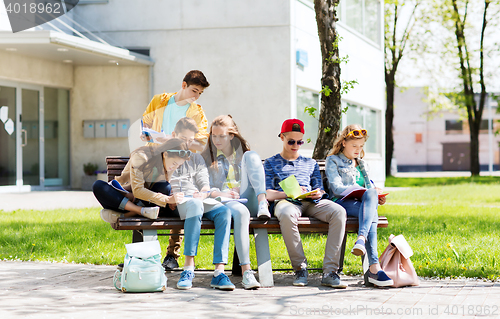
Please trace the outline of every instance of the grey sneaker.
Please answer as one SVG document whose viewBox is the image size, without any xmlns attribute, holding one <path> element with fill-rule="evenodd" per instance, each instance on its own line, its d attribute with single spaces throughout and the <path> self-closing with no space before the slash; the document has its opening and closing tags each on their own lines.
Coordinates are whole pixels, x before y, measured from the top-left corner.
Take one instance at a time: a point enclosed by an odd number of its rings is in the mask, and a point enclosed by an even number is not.
<svg viewBox="0 0 500 319">
<path fill-rule="evenodd" d="M 267 200 L 265 201 L 261 201 L 259 204 L 258 208 L 258 212 L 257 216 L 259 219 L 268 220 L 271 218 L 271 215 L 269 211 L 268 206 Z"/>
<path fill-rule="evenodd" d="M 347 288 L 347 285 L 343 284 L 339 276 L 336 272 L 333 271 L 327 274 L 323 274 L 323 279 L 322 277 L 321 285 L 325 286 L 329 286 L 335 288 L 343 289 Z"/>
<path fill-rule="evenodd" d="M 176 259 L 173 255 L 167 254 L 163 261 L 162 265 L 166 271 L 167 271 L 180 268 L 179 267 L 179 265 Z"/>
<path fill-rule="evenodd" d="M 125 214 L 109 209 L 102 209 L 100 213 L 101 218 L 106 222 L 111 223 L 116 223 L 118 219 L 119 218 L 123 216 Z"/>
<path fill-rule="evenodd" d="M 244 272 L 242 282 L 244 289 L 256 289 L 261 287 L 260 283 L 257 281 L 252 270 L 248 270 Z"/>
<path fill-rule="evenodd" d="M 295 280 L 293 281 L 293 285 L 296 286 L 306 286 L 308 283 L 308 273 L 307 269 L 301 269 L 295 272 Z"/>
<path fill-rule="evenodd" d="M 141 215 L 150 219 L 157 219 L 159 213 L 160 207 L 156 206 L 154 207 L 145 207 L 141 208 Z"/>
</svg>

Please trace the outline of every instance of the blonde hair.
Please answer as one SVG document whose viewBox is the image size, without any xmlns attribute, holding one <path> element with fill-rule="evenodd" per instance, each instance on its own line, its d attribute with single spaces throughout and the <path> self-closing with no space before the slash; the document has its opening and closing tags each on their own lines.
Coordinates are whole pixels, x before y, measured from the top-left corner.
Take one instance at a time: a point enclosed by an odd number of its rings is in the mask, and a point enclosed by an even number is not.
<svg viewBox="0 0 500 319">
<path fill-rule="evenodd" d="M 363 138 L 365 141 L 368 139 L 368 135 L 364 136 L 354 137 L 356 136 L 352 135 L 348 137 L 347 136 L 351 131 L 358 130 L 362 129 L 360 125 L 356 124 L 353 124 L 346 126 L 341 133 L 333 143 L 333 147 L 328 156 L 332 155 L 336 155 L 343 152 L 344 149 L 343 142 L 348 140 L 359 139 Z M 360 154 L 360 158 L 363 158 L 365 154 L 364 150 L 362 150 Z"/>
</svg>

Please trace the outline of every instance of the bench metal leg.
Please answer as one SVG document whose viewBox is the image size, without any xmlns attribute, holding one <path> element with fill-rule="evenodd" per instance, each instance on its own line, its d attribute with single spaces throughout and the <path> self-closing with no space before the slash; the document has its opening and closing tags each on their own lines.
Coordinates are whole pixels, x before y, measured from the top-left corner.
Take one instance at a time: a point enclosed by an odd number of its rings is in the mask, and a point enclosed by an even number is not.
<svg viewBox="0 0 500 319">
<path fill-rule="evenodd" d="M 232 271 L 232 275 L 235 276 L 242 276 L 242 272 L 238 255 L 236 249 L 236 247 L 234 247 L 233 260 Z"/>
<path fill-rule="evenodd" d="M 143 242 L 143 237 L 142 232 L 137 230 L 133 230 L 133 234 L 132 243 L 141 242 Z"/>
<path fill-rule="evenodd" d="M 143 230 L 143 241 L 153 241 L 158 240 L 157 231 L 158 230 Z"/>
<path fill-rule="evenodd" d="M 254 229 L 254 234 L 258 267 L 259 281 L 262 287 L 272 287 L 274 286 L 272 266 L 269 247 L 268 234 L 267 229 L 262 228 L 258 229 Z"/>
<path fill-rule="evenodd" d="M 337 273 L 341 273 L 343 270 L 344 261 L 345 255 L 346 244 L 347 236 L 347 231 L 344 235 L 343 241 L 341 247 L 341 253 L 339 263 L 339 268 L 337 272 Z"/>
<path fill-rule="evenodd" d="M 368 277 L 367 272 L 369 268 L 369 263 L 368 258 L 366 253 L 364 256 L 361 256 L 363 273 L 365 287 L 373 287 L 374 285 L 368 281 Z"/>
</svg>

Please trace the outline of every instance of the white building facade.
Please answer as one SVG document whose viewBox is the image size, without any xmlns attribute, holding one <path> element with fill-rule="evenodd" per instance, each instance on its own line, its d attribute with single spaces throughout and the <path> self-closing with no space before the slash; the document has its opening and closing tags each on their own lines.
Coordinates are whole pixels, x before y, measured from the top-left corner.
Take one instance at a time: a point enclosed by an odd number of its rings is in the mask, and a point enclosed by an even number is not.
<svg viewBox="0 0 500 319">
<path fill-rule="evenodd" d="M 305 106 L 319 106 L 319 92 L 321 88 L 321 56 L 313 2 L 305 0 L 237 1 L 152 0 L 146 1 L 109 0 L 105 1 L 81 1 L 74 10 L 73 20 L 86 25 L 86 31 L 76 26 L 83 36 L 94 34 L 122 47 L 113 49 L 114 56 L 98 54 L 89 49 L 88 54 L 106 58 L 87 66 L 84 57 L 69 64 L 62 61 L 71 59 L 59 56 L 41 74 L 47 73 L 46 79 L 31 80 L 28 74 L 18 79 L 16 70 L 27 63 L 42 65 L 61 52 L 54 43 L 54 53 L 39 56 L 33 51 L 30 57 L 19 51 L 5 51 L 14 47 L 14 39 L 0 47 L 0 54 L 11 59 L 19 59 L 0 69 L 0 79 L 21 85 L 35 82 L 42 87 L 39 92 L 46 87 L 64 89 L 69 101 L 67 106 L 68 126 L 67 156 L 60 161 L 67 163 L 67 178 L 59 185 L 80 188 L 83 163 L 96 162 L 101 170 L 105 168 L 105 155 L 127 156 L 130 151 L 127 139 L 119 137 L 85 137 L 85 129 L 89 123 L 108 125 L 111 120 L 127 120 L 131 124 L 138 120 L 153 94 L 178 91 L 186 72 L 193 69 L 202 70 L 211 84 L 197 102 L 203 106 L 209 121 L 221 114 L 231 114 L 253 149 L 265 158 L 281 151 L 281 142 L 277 136 L 283 120 L 296 116 L 306 121 L 306 138 L 311 138 L 312 142 L 303 146 L 305 155 L 311 155 L 317 133 L 317 121 L 304 113 Z M 349 62 L 341 66 L 343 80 L 357 80 L 359 84 L 343 97 L 343 105 L 349 107 L 341 126 L 357 122 L 368 129 L 370 137 L 366 149 L 375 182 L 384 183 L 384 120 L 385 96 L 383 42 L 383 16 L 382 3 L 377 0 L 348 1 L 339 7 L 338 32 L 344 38 L 340 43 L 341 55 L 349 55 Z M 42 163 L 13 163 L 24 168 L 18 169 L 16 184 L 31 185 L 22 175 L 26 167 Z M 44 167 L 31 173 L 42 178 Z M 23 137 L 19 132 L 16 145 L 23 145 Z M 49 154 L 47 141 L 42 147 Z M 10 36 L 18 38 L 26 31 Z"/>
<path fill-rule="evenodd" d="M 470 140 L 468 124 L 465 116 L 457 111 L 450 111 L 430 112 L 424 88 L 411 88 L 395 94 L 394 125 L 394 157 L 397 162 L 398 172 L 433 171 L 470 171 Z M 492 109 L 485 108 L 480 129 L 479 140 L 479 154 L 480 170 L 485 171 L 491 169 L 495 171 L 499 170 L 500 154 L 500 136 L 493 134 L 500 129 L 500 114 L 496 113 L 498 105 L 496 101 L 490 97 L 487 103 Z M 491 122 L 492 128 L 491 135 L 488 128 Z"/>
</svg>

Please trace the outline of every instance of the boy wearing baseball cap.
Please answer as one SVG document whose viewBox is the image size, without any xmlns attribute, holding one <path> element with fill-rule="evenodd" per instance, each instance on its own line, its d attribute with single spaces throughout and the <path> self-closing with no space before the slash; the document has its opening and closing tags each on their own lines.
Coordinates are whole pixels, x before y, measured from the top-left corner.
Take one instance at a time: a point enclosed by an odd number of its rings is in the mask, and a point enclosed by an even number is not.
<svg viewBox="0 0 500 319">
<path fill-rule="evenodd" d="M 281 152 L 267 159 L 264 165 L 266 177 L 267 198 L 270 202 L 274 201 L 274 214 L 279 220 L 282 235 L 293 267 L 295 271 L 295 279 L 292 285 L 301 286 L 307 285 L 307 261 L 304 252 L 299 231 L 297 226 L 298 218 L 302 216 L 314 217 L 329 224 L 328 234 L 323 263 L 323 276 L 321 284 L 335 288 L 346 288 L 347 286 L 342 283 L 337 273 L 341 254 L 341 246 L 344 235 L 346 219 L 346 212 L 344 208 L 328 199 L 324 191 L 318 164 L 314 159 L 304 157 L 299 154 L 300 146 L 304 144 L 303 138 L 304 132 L 304 123 L 297 119 L 289 119 L 283 122 L 280 134 L 277 135 L 282 139 L 283 147 Z M 317 190 L 302 200 L 295 200 L 288 197 L 279 184 L 283 180 L 294 174 L 303 192 L 304 193 Z"/>
</svg>

